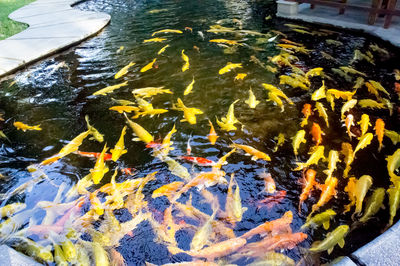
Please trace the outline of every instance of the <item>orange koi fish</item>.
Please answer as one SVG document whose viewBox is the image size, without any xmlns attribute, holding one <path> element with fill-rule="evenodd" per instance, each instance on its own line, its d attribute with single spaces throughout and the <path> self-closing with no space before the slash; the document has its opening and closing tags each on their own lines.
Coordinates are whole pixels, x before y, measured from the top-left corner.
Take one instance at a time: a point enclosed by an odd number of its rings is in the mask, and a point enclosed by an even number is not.
<svg viewBox="0 0 400 266">
<path fill-rule="evenodd" d="M 345 123 L 344 124 L 347 130 L 347 133 L 350 138 L 351 140 L 351 138 L 357 136 L 355 135 L 351 132 L 351 126 L 354 126 L 354 118 L 352 114 L 348 114 L 345 120 Z"/>
<path fill-rule="evenodd" d="M 299 207 L 298 206 L 299 210 L 300 213 L 302 203 L 308 198 L 312 190 L 318 183 L 315 181 L 316 171 L 312 169 L 308 169 L 305 173 L 305 177 L 304 175 L 304 171 L 303 170 L 302 176 L 303 176 L 301 181 L 303 188 L 302 187 L 302 192 L 300 196 Z"/>
<path fill-rule="evenodd" d="M 153 191 L 152 196 L 152 198 L 156 198 L 158 197 L 165 196 L 168 198 L 170 198 L 173 194 L 174 193 L 184 185 L 184 183 L 182 182 L 177 181 L 165 185 Z"/>
<path fill-rule="evenodd" d="M 215 145 L 216 141 L 219 137 L 216 132 L 211 121 L 209 119 L 210 130 L 209 134 L 207 136 L 209 140 L 212 145 Z"/>
<path fill-rule="evenodd" d="M 321 193 L 320 198 L 318 202 L 312 206 L 312 213 L 316 211 L 330 200 L 332 197 L 336 195 L 336 188 L 338 181 L 338 179 L 334 177 L 331 177 L 326 179 L 324 184 L 322 185 L 321 186 Z"/>
<path fill-rule="evenodd" d="M 248 239 L 255 235 L 259 234 L 262 238 L 263 237 L 270 233 L 273 235 L 277 233 L 281 233 L 283 232 L 287 233 L 291 233 L 290 223 L 291 224 L 293 219 L 293 215 L 291 211 L 287 211 L 281 218 L 274 220 L 270 221 L 266 221 L 266 222 L 250 230 L 241 236 L 243 238 Z"/>
<path fill-rule="evenodd" d="M 312 136 L 313 141 L 317 144 L 315 145 L 318 146 L 322 141 L 322 135 L 324 135 L 324 131 L 323 133 L 318 123 L 313 122 L 313 124 L 310 132 Z"/>
<path fill-rule="evenodd" d="M 133 168 L 122 168 L 121 171 L 121 173 L 127 175 L 131 175 L 131 176 L 136 174 L 135 170 L 137 169 Z"/>
<path fill-rule="evenodd" d="M 385 129 L 385 124 L 383 120 L 379 118 L 378 118 L 375 123 L 375 128 L 374 126 L 375 132 L 375 136 L 376 134 L 379 144 L 378 151 L 380 151 L 382 147 L 382 143 Z"/>
<path fill-rule="evenodd" d="M 216 163 L 213 161 L 205 158 L 199 157 L 186 156 L 182 156 L 179 158 L 196 164 L 200 166 L 214 166 Z"/>
<path fill-rule="evenodd" d="M 76 150 L 78 151 L 73 152 L 73 153 L 84 157 L 95 158 L 97 158 L 96 159 L 100 157 L 101 153 L 95 152 L 87 152 Z M 108 153 L 105 153 L 104 156 L 104 161 L 108 161 L 112 159 L 112 154 Z"/>
<path fill-rule="evenodd" d="M 284 190 L 280 190 L 282 191 L 278 191 L 273 195 L 269 196 L 264 199 L 257 202 L 257 210 L 258 210 L 266 205 L 267 209 L 271 209 L 275 204 L 279 204 L 286 196 L 287 192 Z"/>
<path fill-rule="evenodd" d="M 302 114 L 303 112 L 304 118 L 301 123 L 301 127 L 305 127 L 303 126 L 307 125 L 309 116 L 313 114 L 312 113 L 311 105 L 307 103 L 303 105 Z"/>
</svg>

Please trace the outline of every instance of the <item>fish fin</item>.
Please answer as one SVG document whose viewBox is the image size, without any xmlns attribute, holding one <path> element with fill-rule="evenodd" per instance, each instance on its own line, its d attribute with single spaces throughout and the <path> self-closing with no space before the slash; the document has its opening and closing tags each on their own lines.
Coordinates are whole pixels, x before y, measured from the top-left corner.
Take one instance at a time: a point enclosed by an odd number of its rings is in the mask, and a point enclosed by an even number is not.
<svg viewBox="0 0 400 266">
<path fill-rule="evenodd" d="M 180 122 L 186 122 L 188 120 L 184 119 L 181 119 Z"/>
<path fill-rule="evenodd" d="M 326 230 L 328 230 L 330 226 L 330 224 L 329 220 L 323 223 L 323 228 Z"/>
<path fill-rule="evenodd" d="M 133 138 L 132 141 L 141 141 L 140 138 Z"/>
<path fill-rule="evenodd" d="M 256 161 L 257 161 L 258 157 L 257 156 L 253 156 L 252 155 L 251 160 Z"/>
<path fill-rule="evenodd" d="M 334 248 L 332 248 L 334 247 L 330 248 L 327 250 L 328 254 L 331 254 Z"/>
<path fill-rule="evenodd" d="M 342 249 L 344 247 L 345 243 L 344 239 L 340 239 L 338 242 L 338 244 Z"/>
</svg>

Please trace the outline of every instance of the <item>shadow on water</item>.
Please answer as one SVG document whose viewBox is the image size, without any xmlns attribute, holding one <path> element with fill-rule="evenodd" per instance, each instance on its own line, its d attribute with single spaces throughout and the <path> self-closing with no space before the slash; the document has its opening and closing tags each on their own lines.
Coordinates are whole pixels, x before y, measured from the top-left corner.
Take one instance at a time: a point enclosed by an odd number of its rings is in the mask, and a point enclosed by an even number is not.
<svg viewBox="0 0 400 266">
<path fill-rule="evenodd" d="M 290 209 L 294 215 L 292 230 L 297 232 L 320 194 L 314 191 L 300 215 L 297 210 L 301 186 L 298 182 L 302 172 L 294 172 L 295 162 L 290 137 L 296 134 L 302 117 L 301 108 L 310 98 L 309 92 L 282 86 L 286 94 L 296 103 L 292 106 L 286 105 L 282 114 L 280 108 L 267 101 L 267 94 L 260 83 L 279 84 L 279 76 L 290 72 L 284 68 L 276 74 L 266 71 L 250 59 L 254 55 L 262 62 L 268 62 L 268 58 L 279 53 L 274 42 L 267 42 L 256 36 L 234 36 L 245 40 L 251 47 L 241 46 L 235 53 L 225 54 L 223 49 L 207 41 L 220 36 L 205 32 L 220 19 L 240 19 L 244 28 L 266 33 L 275 30 L 283 32 L 289 40 L 301 43 L 313 51 L 308 55 L 296 54 L 300 60 L 298 66 L 306 70 L 316 67 L 322 67 L 333 75 L 329 69 L 350 63 L 355 49 L 366 50 L 370 44 L 376 43 L 390 51 L 390 55 L 377 55 L 374 66 L 364 61 L 355 64 L 357 70 L 367 73 L 369 78 L 380 81 L 385 88 L 393 88 L 393 68 L 399 68 L 399 50 L 373 38 L 347 31 L 334 31 L 328 36 L 309 36 L 294 32 L 283 24 L 291 22 L 274 18 L 268 21 L 263 18 L 275 14 L 275 5 L 268 1 L 176 0 L 156 1 L 103 0 L 83 2 L 74 8 L 105 12 L 112 16 L 111 24 L 97 36 L 66 52 L 15 75 L 15 84 L 12 79 L 1 82 L 0 105 L 6 121 L 2 123 L 2 128 L 12 143 L 3 142 L 0 151 L 1 164 L 0 173 L 7 178 L 0 187 L 3 193 L 24 183 L 31 178 L 25 167 L 54 154 L 71 139 L 86 130 L 85 115 L 89 115 L 91 123 L 105 135 L 105 141 L 110 145 L 117 141 L 125 121 L 120 114 L 107 110 L 114 104 L 108 96 L 92 97 L 92 93 L 107 86 L 119 83 L 113 76 L 118 70 L 132 61 L 137 63 L 122 80 L 128 81 L 130 86 L 113 92 L 111 98 L 132 100 L 131 89 L 161 85 L 174 91 L 174 95 L 164 94 L 150 100 L 155 107 L 169 109 L 195 75 L 196 82 L 193 93 L 183 98 L 186 105 L 204 110 L 205 114 L 200 116 L 196 126 L 180 122 L 182 113 L 171 110 L 157 118 L 142 117 L 136 121 L 154 135 L 156 139 L 164 137 L 175 123 L 178 131 L 173 138 L 175 150 L 171 152 L 173 157 L 185 155 L 187 138 L 192 135 L 192 151 L 194 155 L 216 160 L 228 151 L 231 140 L 252 146 L 272 156 L 272 162 L 251 161 L 245 154 L 233 154 L 224 168 L 225 173 L 234 173 L 240 187 L 243 204 L 249 209 L 235 228 L 235 234 L 240 235 L 266 220 L 277 219 Z M 141 177 L 158 169 L 157 180 L 149 183 L 143 191 L 151 207 L 160 214 L 169 204 L 167 200 L 150 198 L 152 191 L 166 183 L 180 180 L 169 172 L 166 165 L 153 157 L 143 143 L 126 139 L 125 145 L 129 152 L 111 167 L 135 167 Z M 134 237 L 125 236 L 117 249 L 129 265 L 140 265 L 146 261 L 158 264 L 187 260 L 187 256 L 180 254 L 172 256 L 165 247 L 154 242 L 154 233 L 147 222 L 143 222 L 133 233 Z M 359 152 L 350 172 L 357 177 L 366 174 L 375 177 L 373 187 L 389 186 L 384 154 L 392 154 L 396 149 L 386 137 L 383 151 L 378 154 L 376 140 L 366 149 Z M 381 233 L 388 219 L 387 211 L 381 211 L 378 216 L 347 236 L 345 249 L 336 248 L 332 254 L 322 253 L 320 260 L 323 264 L 339 256 L 349 254 Z M 73 154 L 44 169 L 55 185 L 66 182 L 71 186 L 87 174 L 94 164 L 93 160 Z M 217 130 L 220 138 L 215 146 L 210 146 L 206 136 L 209 130 L 207 117 L 215 122 L 215 117 L 225 116 L 229 106 L 235 99 L 242 99 L 235 107 L 235 115 L 244 125 L 243 129 L 228 133 Z M 288 191 L 286 198 L 271 209 L 257 209 L 254 203 L 264 197 L 264 181 L 257 176 L 264 171 L 270 172 L 276 181 L 278 190 Z M 326 134 L 323 141 L 326 150 L 340 150 L 341 142 L 349 140 L 340 122 L 340 112 L 328 112 L 332 127 L 323 129 Z M 45 181 L 34 186 L 33 191 L 15 196 L 11 201 L 25 201 L 32 207 L 40 200 L 53 200 L 58 188 Z M 320 229 L 307 231 L 309 238 L 297 247 L 284 253 L 298 261 L 313 241 L 322 239 L 327 231 Z M 170 35 L 165 43 L 142 43 L 155 31 L 166 28 L 181 29 L 192 27 L 193 33 L 187 31 L 181 35 Z M 216 73 L 228 62 L 243 62 L 243 71 L 250 74 L 244 81 L 234 81 L 233 74 L 220 75 Z M 373 122 L 378 117 L 384 118 L 388 129 L 399 131 L 399 116 L 396 104 L 392 117 L 385 111 L 368 112 Z M 346 183 L 341 177 L 337 196 L 322 209 L 332 208 L 341 214 L 348 201 L 343 189 Z M 158 50 L 166 44 L 171 45 L 164 54 L 157 57 L 157 69 L 140 74 L 139 69 L 153 59 Z M 181 248 L 188 250 L 193 231 L 181 229 L 176 236 Z M 337 77 L 326 81 L 326 87 L 351 90 L 353 84 Z M 31 125 L 41 124 L 43 131 L 18 131 L 11 125 L 15 121 L 22 121 Z M 244 103 L 250 86 L 261 103 L 252 110 Z M 201 195 L 193 190 L 194 206 L 211 215 L 212 209 L 206 204 L 200 204 Z M 209 189 L 219 197 L 222 207 L 225 203 L 227 186 L 222 185 Z M 101 152 L 102 145 L 94 141 L 85 141 L 80 150 Z M 352 223 L 349 215 L 336 215 L 331 227 Z M 190 71 L 181 72 L 182 61 L 180 53 L 183 48 L 190 59 Z M 288 140 L 277 152 L 273 152 L 276 142 L 273 138 L 283 132 Z M 307 158 L 308 143 L 301 148 L 299 159 L 304 162 Z M 329 45 L 324 41 L 328 38 L 343 42 L 340 46 Z M 312 91 L 321 86 L 320 77 L 313 79 Z M 321 55 L 321 50 L 332 55 L 336 61 L 324 59 Z M 324 181 L 323 167 L 319 165 L 317 179 Z M 129 213 L 116 213 L 119 220 L 129 219 Z M 310 121 L 325 124 L 321 118 L 313 116 Z M 365 110 L 356 109 L 354 116 L 358 119 Z M 152 15 L 148 12 L 155 9 L 169 10 Z M 191 164 L 180 161 L 187 169 L 192 169 Z M 319 30 L 320 26 L 306 25 L 314 30 Z M 238 264 L 246 264 L 250 260 L 239 260 Z M 344 167 L 340 164 L 337 173 L 342 173 Z M 198 34 L 199 30 L 205 34 L 205 40 Z M 393 101 L 397 101 L 397 96 L 391 91 Z M 118 183 L 127 177 L 119 176 Z M 102 182 L 110 182 L 109 175 Z M 203 168 L 195 167 L 197 173 Z M 313 143 L 309 136 L 306 142 Z M 359 92 L 365 97 L 367 92 Z M 123 50 L 117 53 L 121 45 Z"/>
</svg>

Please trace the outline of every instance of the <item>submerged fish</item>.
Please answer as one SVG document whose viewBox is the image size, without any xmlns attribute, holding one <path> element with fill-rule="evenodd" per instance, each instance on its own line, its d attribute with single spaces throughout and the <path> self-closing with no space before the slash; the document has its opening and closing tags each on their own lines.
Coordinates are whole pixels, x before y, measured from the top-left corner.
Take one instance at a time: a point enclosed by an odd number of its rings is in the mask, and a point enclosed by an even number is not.
<svg viewBox="0 0 400 266">
<path fill-rule="evenodd" d="M 303 229 L 307 228 L 311 226 L 315 228 L 316 227 L 322 225 L 325 230 L 329 229 L 330 225 L 330 221 L 336 214 L 335 210 L 329 209 L 325 211 L 312 217 L 307 218 L 307 219 L 306 223 L 301 226 L 301 229 Z"/>
<path fill-rule="evenodd" d="M 13 123 L 14 127 L 15 127 L 19 130 L 21 130 L 25 132 L 28 130 L 33 130 L 40 131 L 43 129 L 39 126 L 41 125 L 31 126 L 30 126 L 21 122 L 15 122 Z"/>
<path fill-rule="evenodd" d="M 134 66 L 137 63 L 131 62 L 129 64 L 125 66 L 121 69 L 115 74 L 114 79 L 118 79 L 123 76 L 127 74 L 130 67 Z"/>
<path fill-rule="evenodd" d="M 260 102 L 261 101 L 256 100 L 256 98 L 254 94 L 251 89 L 250 87 L 249 92 L 249 98 L 244 102 L 249 105 L 250 108 L 254 109 Z"/>
<path fill-rule="evenodd" d="M 153 36 L 157 34 L 164 33 L 175 33 L 180 34 L 184 33 L 180 30 L 168 29 L 164 29 L 162 30 L 158 30 L 160 31 L 153 32 L 151 36 Z"/>
<path fill-rule="evenodd" d="M 216 142 L 219 137 L 216 132 L 212 123 L 209 119 L 208 122 L 209 120 L 210 130 L 210 131 L 208 135 L 207 136 L 209 140 L 212 145 L 215 145 Z"/>
<path fill-rule="evenodd" d="M 301 207 L 301 206 L 303 203 L 309 196 L 311 192 L 318 183 L 315 179 L 316 175 L 316 171 L 312 169 L 308 169 L 304 175 L 304 171 L 303 170 L 302 177 L 302 181 L 301 179 L 302 187 L 302 191 L 299 198 L 299 206 L 298 208 L 300 213 Z"/>
<path fill-rule="evenodd" d="M 219 74 L 221 75 L 231 71 L 233 69 L 238 68 L 242 68 L 242 64 L 240 63 L 232 63 L 228 62 L 227 65 L 219 70 Z"/>
<path fill-rule="evenodd" d="M 229 131 L 235 130 L 237 129 L 235 125 L 236 123 L 240 123 L 240 121 L 236 119 L 235 115 L 234 114 L 234 104 L 240 100 L 235 100 L 230 106 L 227 113 L 226 117 L 222 117 L 220 122 L 217 118 L 216 120 L 217 124 L 221 127 L 222 130 Z"/>
<path fill-rule="evenodd" d="M 299 130 L 296 134 L 292 139 L 292 144 L 294 153 L 297 158 L 298 152 L 298 150 L 301 144 L 302 143 L 306 143 L 305 135 L 305 131 L 303 130 Z"/>
<path fill-rule="evenodd" d="M 261 159 L 266 161 L 270 161 L 271 159 L 267 154 L 256 149 L 250 146 L 246 145 L 238 144 L 234 143 L 230 145 L 230 147 L 235 148 L 241 149 L 245 151 L 246 153 L 247 154 L 252 156 L 251 158 L 252 160 L 256 160 Z"/>
<path fill-rule="evenodd" d="M 313 252 L 317 252 L 328 251 L 328 255 L 329 254 L 333 251 L 334 246 L 337 244 L 342 248 L 343 248 L 345 243 L 344 240 L 345 237 L 349 231 L 349 226 L 347 225 L 341 225 L 331 232 L 327 234 L 326 238 L 323 240 L 314 242 L 312 246 L 309 250 L 309 251 Z"/>
<path fill-rule="evenodd" d="M 184 72 L 189 69 L 190 64 L 189 62 L 189 58 L 184 52 L 184 50 L 181 51 L 181 56 L 184 62 L 185 62 L 183 66 L 182 67 L 182 72 Z"/>
<path fill-rule="evenodd" d="M 105 87 L 107 88 L 104 88 L 93 93 L 92 95 L 96 96 L 97 95 L 107 95 L 109 93 L 113 92 L 115 90 L 128 85 L 128 81 L 126 81 L 124 82 L 116 85 Z"/>
</svg>

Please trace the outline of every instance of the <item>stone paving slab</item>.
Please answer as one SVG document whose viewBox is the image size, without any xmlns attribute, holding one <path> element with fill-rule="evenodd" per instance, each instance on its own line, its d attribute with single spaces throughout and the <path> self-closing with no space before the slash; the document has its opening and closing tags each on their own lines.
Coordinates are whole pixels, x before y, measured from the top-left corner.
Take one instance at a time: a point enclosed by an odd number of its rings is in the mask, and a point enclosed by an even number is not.
<svg viewBox="0 0 400 266">
<path fill-rule="evenodd" d="M 1 245 L 0 248 L 0 266 L 41 266 L 41 264 L 24 255 L 5 245 Z"/>
<path fill-rule="evenodd" d="M 310 9 L 310 4 L 298 4 L 298 12 L 291 14 L 282 12 L 278 12 L 276 16 L 290 19 L 299 20 L 307 22 L 325 24 L 343 28 L 360 30 L 390 42 L 394 45 L 400 47 L 400 17 L 394 15 L 390 28 L 386 29 L 383 28 L 383 18 L 378 18 L 375 25 L 367 25 L 367 18 L 368 14 L 366 11 L 354 9 L 346 9 L 345 14 L 338 14 L 338 8 L 326 7 L 327 6 L 316 5 L 315 9 Z M 284 3 L 288 1 L 282 1 L 282 0 L 278 2 Z M 400 1 L 398 1 L 399 6 Z"/>
<path fill-rule="evenodd" d="M 108 14 L 89 11 L 82 11 L 74 9 L 70 6 L 80 0 L 38 0 L 15 11 L 9 15 L 10 19 L 29 24 L 29 28 L 0 42 L 0 77 L 10 73 L 33 62 L 67 48 L 97 33 L 109 23 L 110 17 Z"/>
</svg>

